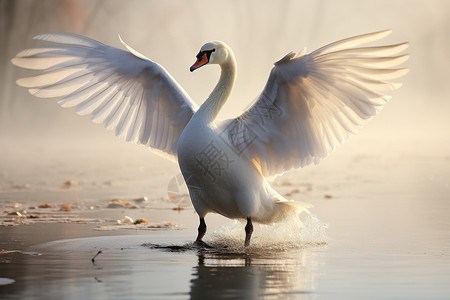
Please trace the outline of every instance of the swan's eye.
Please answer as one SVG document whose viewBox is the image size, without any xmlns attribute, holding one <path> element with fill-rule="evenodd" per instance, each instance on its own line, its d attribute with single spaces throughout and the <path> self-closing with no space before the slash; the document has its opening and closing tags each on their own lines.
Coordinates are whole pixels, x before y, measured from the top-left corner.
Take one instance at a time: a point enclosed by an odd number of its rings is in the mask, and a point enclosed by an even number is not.
<svg viewBox="0 0 450 300">
<path fill-rule="evenodd" d="M 215 49 L 211 49 L 213 50 L 203 51 L 207 54 L 208 62 L 210 58 L 212 52 L 215 52 Z"/>
<path fill-rule="evenodd" d="M 208 55 L 207 56 L 208 62 L 210 58 L 212 52 L 215 52 L 215 49 L 211 49 L 213 50 L 209 50 L 201 51 L 199 52 L 196 57 L 198 61 L 201 61 L 203 57 L 204 54 Z"/>
</svg>

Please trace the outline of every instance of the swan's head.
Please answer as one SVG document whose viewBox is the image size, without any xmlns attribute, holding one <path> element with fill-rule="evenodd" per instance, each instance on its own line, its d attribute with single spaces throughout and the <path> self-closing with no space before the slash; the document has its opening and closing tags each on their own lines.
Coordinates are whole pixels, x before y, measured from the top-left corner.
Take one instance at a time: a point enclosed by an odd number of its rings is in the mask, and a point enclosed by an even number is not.
<svg viewBox="0 0 450 300">
<path fill-rule="evenodd" d="M 215 41 L 206 44 L 202 46 L 199 52 L 196 57 L 197 57 L 197 61 L 189 68 L 191 72 L 207 64 L 217 64 L 221 65 L 227 63 L 231 56 L 232 56 L 232 52 L 230 48 L 224 43 L 220 41 Z"/>
</svg>

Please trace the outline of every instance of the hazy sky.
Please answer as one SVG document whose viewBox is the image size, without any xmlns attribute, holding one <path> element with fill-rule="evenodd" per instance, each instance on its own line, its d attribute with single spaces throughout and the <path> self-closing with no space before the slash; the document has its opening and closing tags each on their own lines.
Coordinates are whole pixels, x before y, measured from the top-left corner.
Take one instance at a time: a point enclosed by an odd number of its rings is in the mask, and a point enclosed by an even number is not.
<svg viewBox="0 0 450 300">
<path fill-rule="evenodd" d="M 394 30 L 392 35 L 379 43 L 396 43 L 409 41 L 411 58 L 407 65 L 412 71 L 402 80 L 404 86 L 396 92 L 392 100 L 377 119 L 376 127 L 371 125 L 372 134 L 419 137 L 424 135 L 448 141 L 450 137 L 446 131 L 450 124 L 448 119 L 450 87 L 448 83 L 450 64 L 448 57 L 450 50 L 450 2 L 445 0 L 439 1 L 336 1 L 176 1 L 90 1 L 65 0 L 59 1 L 6 0 L 1 2 L 2 14 L 1 45 L 2 82 L 3 86 L 0 95 L 0 135 L 47 134 L 57 136 L 60 131 L 85 134 L 87 129 L 91 128 L 87 117 L 76 116 L 71 109 L 60 109 L 54 100 L 39 99 L 29 96 L 25 89 L 16 87 L 14 81 L 21 76 L 32 73 L 11 66 L 9 61 L 19 50 L 38 43 L 30 39 L 33 35 L 48 31 L 69 31 L 83 34 L 113 46 L 122 47 L 117 37 L 119 32 L 127 43 L 151 59 L 163 65 L 186 90 L 197 103 L 201 104 L 213 88 L 219 76 L 219 67 L 207 67 L 193 73 L 189 73 L 189 67 L 194 61 L 199 48 L 206 42 L 217 39 L 225 41 L 233 48 L 238 61 L 238 78 L 231 98 L 222 111 L 220 117 L 229 117 L 238 114 L 257 96 L 264 86 L 273 63 L 292 50 L 299 51 L 305 47 L 311 51 L 323 45 L 345 37 L 389 28 Z"/>
</svg>

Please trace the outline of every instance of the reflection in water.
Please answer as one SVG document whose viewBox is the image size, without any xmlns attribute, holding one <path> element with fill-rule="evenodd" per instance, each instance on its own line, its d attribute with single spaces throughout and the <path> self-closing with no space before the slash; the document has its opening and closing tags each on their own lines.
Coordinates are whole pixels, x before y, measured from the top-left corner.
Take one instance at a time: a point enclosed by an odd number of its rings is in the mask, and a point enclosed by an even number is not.
<svg viewBox="0 0 450 300">
<path fill-rule="evenodd" d="M 310 250 L 300 250 L 277 253 L 266 253 L 234 252 L 208 251 L 202 250 L 198 252 L 198 266 L 193 268 L 190 295 L 190 299 L 229 299 L 233 298 L 246 299 L 285 299 L 290 297 L 298 299 L 302 294 L 306 298 L 313 296 L 314 280 L 315 272 L 311 272 L 310 267 L 305 265 Z"/>
<path fill-rule="evenodd" d="M 207 241 L 212 247 L 208 248 L 199 248 L 192 243 L 180 245 L 166 245 L 145 243 L 144 246 L 164 252 L 197 254 L 197 265 L 192 268 L 190 279 L 190 290 L 189 294 L 191 299 L 290 299 L 307 299 L 314 298 L 317 287 L 318 262 L 317 253 L 327 244 L 324 242 L 326 225 L 310 214 L 303 223 L 299 218 L 294 218 L 269 226 L 258 225 L 252 245 L 248 248 L 242 247 L 242 225 L 238 222 L 222 226 L 211 235 L 211 239 Z"/>
</svg>

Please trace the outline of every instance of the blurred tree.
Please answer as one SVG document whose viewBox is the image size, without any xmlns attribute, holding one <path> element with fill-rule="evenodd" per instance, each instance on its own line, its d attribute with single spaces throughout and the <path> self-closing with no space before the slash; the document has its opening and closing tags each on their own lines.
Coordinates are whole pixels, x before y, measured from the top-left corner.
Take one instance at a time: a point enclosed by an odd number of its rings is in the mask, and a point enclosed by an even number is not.
<svg viewBox="0 0 450 300">
<path fill-rule="evenodd" d="M 0 80 L 1 84 L 0 97 L 0 131 L 7 131 L 8 116 L 17 109 L 22 108 L 21 101 L 16 95 L 17 90 L 14 83 L 22 70 L 14 67 L 10 62 L 11 58 L 13 57 L 26 46 L 30 46 L 35 43 L 30 38 L 40 33 L 51 31 L 68 31 L 82 34 L 89 30 L 90 25 L 90 21 L 102 6 L 105 1 L 65 0 L 42 0 L 38 1 L 30 0 L 0 0 L 0 39 L 1 43 L 0 52 Z"/>
</svg>

